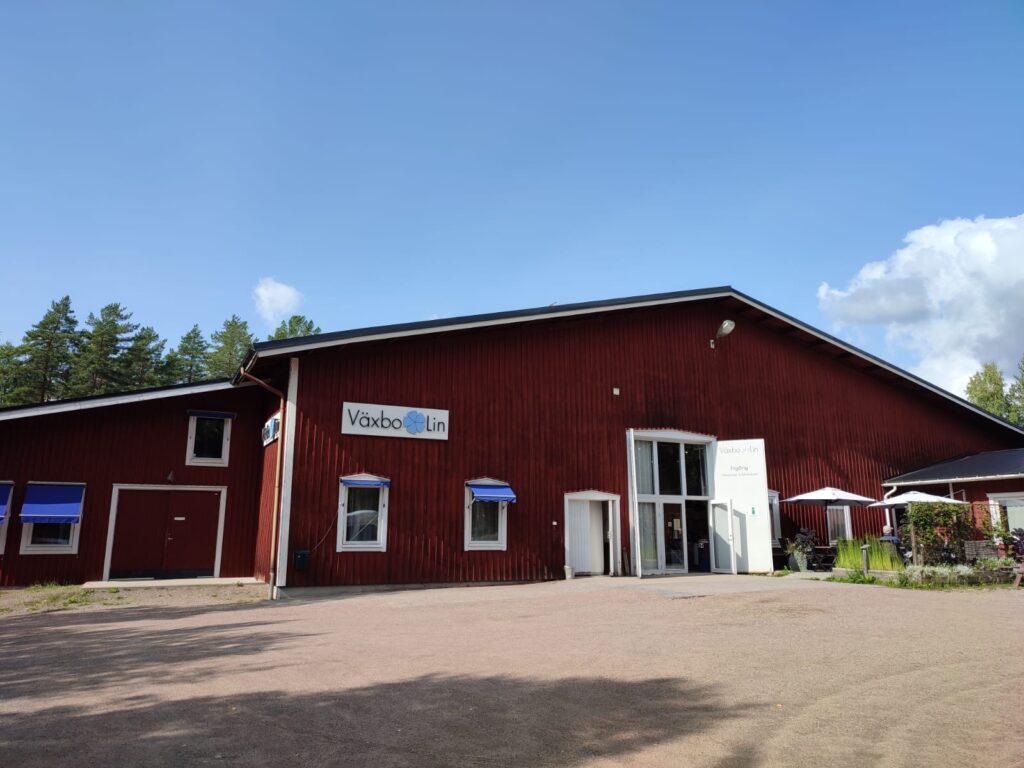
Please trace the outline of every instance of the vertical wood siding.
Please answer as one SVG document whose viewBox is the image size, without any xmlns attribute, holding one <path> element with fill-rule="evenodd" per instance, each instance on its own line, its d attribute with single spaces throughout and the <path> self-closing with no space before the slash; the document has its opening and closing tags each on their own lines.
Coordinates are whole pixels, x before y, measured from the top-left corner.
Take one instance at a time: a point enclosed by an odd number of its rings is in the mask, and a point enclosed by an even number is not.
<svg viewBox="0 0 1024 768">
<path fill-rule="evenodd" d="M 266 396 L 254 386 L 220 392 L 160 399 L 0 422 L 0 480 L 15 480 L 14 495 L 8 516 L 4 554 L 0 558 L 0 586 L 22 585 L 51 580 L 70 584 L 102 578 L 112 487 L 114 483 L 202 485 L 228 486 L 221 570 L 223 576 L 252 576 L 262 450 L 260 439 Z M 18 516 L 28 481 L 86 482 L 78 555 L 19 554 L 22 527 Z M 185 466 L 189 408 L 237 412 L 232 428 L 229 467 Z"/>
<path fill-rule="evenodd" d="M 362 344 L 310 352 L 301 356 L 290 549 L 313 549 L 306 572 L 289 571 L 288 585 L 527 580 L 558 578 L 564 561 L 563 493 L 592 488 L 621 495 L 624 556 L 629 563 L 626 429 L 665 427 L 713 434 L 722 439 L 765 438 L 769 485 L 786 497 L 828 484 L 879 498 L 882 479 L 950 456 L 1023 444 L 1010 432 L 921 390 L 890 382 L 832 354 L 830 345 L 814 347 L 721 301 L 709 301 Z M 339 475 L 370 472 L 391 479 L 387 553 L 335 552 Z M 344 400 L 450 410 L 449 441 L 435 441 L 341 435 L 340 426 Z M 508 512 L 507 552 L 463 552 L 463 481 L 482 475 L 507 480 L 519 496 Z M 824 512 L 782 505 L 785 531 L 807 524 L 824 533 Z M 854 533 L 878 532 L 885 519 L 883 511 L 853 510 Z M 736 331 L 710 350 L 708 341 L 727 316 L 737 321 Z"/>
</svg>

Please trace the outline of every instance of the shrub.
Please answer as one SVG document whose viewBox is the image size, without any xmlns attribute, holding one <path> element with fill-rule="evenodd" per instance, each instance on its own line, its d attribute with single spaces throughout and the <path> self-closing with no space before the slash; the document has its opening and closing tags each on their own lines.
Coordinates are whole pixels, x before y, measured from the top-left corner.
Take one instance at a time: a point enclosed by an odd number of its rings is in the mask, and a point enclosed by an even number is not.
<svg viewBox="0 0 1024 768">
<path fill-rule="evenodd" d="M 969 506 L 949 503 L 911 503 L 907 509 L 907 521 L 913 526 L 914 536 L 920 553 L 926 564 L 938 564 L 944 562 L 962 562 L 964 558 L 963 541 L 971 537 L 974 529 L 972 513 Z"/>
<path fill-rule="evenodd" d="M 980 558 L 974 564 L 975 571 L 990 572 L 1012 568 L 1015 564 L 1014 558 L 1006 557 L 1000 558 Z"/>
</svg>

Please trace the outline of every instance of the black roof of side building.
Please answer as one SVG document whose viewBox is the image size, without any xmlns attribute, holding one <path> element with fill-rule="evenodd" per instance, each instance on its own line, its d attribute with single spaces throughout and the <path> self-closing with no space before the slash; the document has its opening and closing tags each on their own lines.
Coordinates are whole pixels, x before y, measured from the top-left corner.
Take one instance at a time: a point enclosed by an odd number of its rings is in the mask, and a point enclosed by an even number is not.
<svg viewBox="0 0 1024 768">
<path fill-rule="evenodd" d="M 887 479 L 883 484 L 902 485 L 925 485 L 942 483 L 1024 477 L 1024 448 L 1018 448 L 979 453 L 941 462 Z"/>
</svg>

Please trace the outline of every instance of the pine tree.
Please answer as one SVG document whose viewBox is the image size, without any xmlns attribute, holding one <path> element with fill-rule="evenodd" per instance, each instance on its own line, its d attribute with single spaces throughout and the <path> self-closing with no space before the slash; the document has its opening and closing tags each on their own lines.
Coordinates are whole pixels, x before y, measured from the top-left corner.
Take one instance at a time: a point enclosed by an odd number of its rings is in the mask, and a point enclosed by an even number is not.
<svg viewBox="0 0 1024 768">
<path fill-rule="evenodd" d="M 6 407 L 23 404 L 14 397 L 20 384 L 23 363 L 20 356 L 20 348 L 9 342 L 0 343 L 0 407 Z"/>
<path fill-rule="evenodd" d="M 172 353 L 178 360 L 180 367 L 178 378 L 182 383 L 191 383 L 204 380 L 209 377 L 208 366 L 209 344 L 203 335 L 198 325 L 194 325 L 186 334 L 182 336 L 177 349 Z"/>
<path fill-rule="evenodd" d="M 15 388 L 11 395 L 12 400 L 20 404 L 48 402 L 68 395 L 74 359 L 78 349 L 80 338 L 70 298 L 65 296 L 59 300 L 52 302 L 50 308 L 44 315 L 25 335 L 18 353 L 20 364 Z"/>
<path fill-rule="evenodd" d="M 232 315 L 229 319 L 224 322 L 222 329 L 213 333 L 212 338 L 213 345 L 208 357 L 208 367 L 209 375 L 213 377 L 231 377 L 236 373 L 243 359 L 254 341 L 254 337 L 249 330 L 248 323 L 236 315 Z"/>
<path fill-rule="evenodd" d="M 86 321 L 89 328 L 85 333 L 74 375 L 74 390 L 77 395 L 89 395 L 106 394 L 126 390 L 131 384 L 124 357 L 139 326 L 130 322 L 132 315 L 118 303 L 111 303 L 102 308 L 98 317 L 91 313 Z"/>
<path fill-rule="evenodd" d="M 1024 426 L 1024 354 L 1018 362 L 1018 368 L 1016 376 L 1011 381 L 1007 392 L 1008 416 L 1009 420 L 1021 426 Z"/>
<path fill-rule="evenodd" d="M 272 335 L 268 336 L 268 340 L 277 340 L 314 335 L 320 333 L 321 329 L 311 320 L 302 315 L 293 315 L 286 321 L 282 321 Z"/>
<path fill-rule="evenodd" d="M 969 401 L 995 415 L 1005 418 L 1009 415 L 1009 402 L 1007 397 L 1005 380 L 1002 373 L 994 362 L 984 363 L 982 370 L 971 376 L 966 388 L 966 395 Z"/>
<path fill-rule="evenodd" d="M 120 377 L 127 390 L 159 386 L 168 382 L 164 381 L 164 357 L 163 352 L 166 342 L 160 338 L 153 327 L 146 326 L 138 329 L 127 348 L 119 359 Z"/>
</svg>

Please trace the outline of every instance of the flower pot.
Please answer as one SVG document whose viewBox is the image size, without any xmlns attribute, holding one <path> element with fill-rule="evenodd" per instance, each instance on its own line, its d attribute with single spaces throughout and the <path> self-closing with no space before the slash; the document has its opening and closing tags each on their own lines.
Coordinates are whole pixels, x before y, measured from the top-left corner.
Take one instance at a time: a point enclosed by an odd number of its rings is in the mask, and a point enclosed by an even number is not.
<svg viewBox="0 0 1024 768">
<path fill-rule="evenodd" d="M 791 571 L 797 571 L 804 572 L 808 570 L 807 559 L 806 553 L 800 552 L 794 552 L 789 554 L 788 562 L 788 566 Z"/>
</svg>

